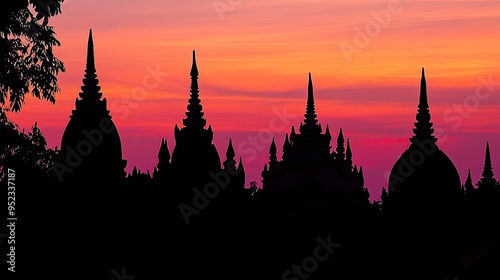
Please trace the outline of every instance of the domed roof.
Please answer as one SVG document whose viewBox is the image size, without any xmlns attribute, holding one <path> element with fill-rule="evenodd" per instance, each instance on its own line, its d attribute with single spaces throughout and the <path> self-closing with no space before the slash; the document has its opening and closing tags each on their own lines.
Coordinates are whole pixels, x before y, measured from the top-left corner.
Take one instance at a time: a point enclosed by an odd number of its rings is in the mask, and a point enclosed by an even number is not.
<svg viewBox="0 0 500 280">
<path fill-rule="evenodd" d="M 389 195 L 392 196 L 410 198 L 421 201 L 423 199 L 428 201 L 432 198 L 452 198 L 461 188 L 460 178 L 457 169 L 449 158 L 436 144 L 437 139 L 433 136 L 433 132 L 427 97 L 426 82 L 423 68 L 422 73 L 420 96 L 414 132 L 415 135 L 410 139 L 411 145 L 400 157 L 392 168 L 389 180 Z"/>
<path fill-rule="evenodd" d="M 459 191 L 461 186 L 459 174 L 455 166 L 446 154 L 435 145 L 433 145 L 435 148 L 433 152 L 427 149 L 422 149 L 415 145 L 411 145 L 400 157 L 394 165 L 391 171 L 391 176 L 389 182 L 389 195 L 397 192 L 405 196 L 411 196 L 418 199 L 431 195 L 435 197 L 445 197 L 454 192 Z"/>
</svg>

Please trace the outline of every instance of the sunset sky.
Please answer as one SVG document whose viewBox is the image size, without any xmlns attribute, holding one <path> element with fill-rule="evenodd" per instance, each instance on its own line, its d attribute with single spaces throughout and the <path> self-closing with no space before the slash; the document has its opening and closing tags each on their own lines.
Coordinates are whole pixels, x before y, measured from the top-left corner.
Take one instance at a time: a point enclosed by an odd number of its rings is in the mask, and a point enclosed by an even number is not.
<svg viewBox="0 0 500 280">
<path fill-rule="evenodd" d="M 64 62 L 67 72 L 59 75 L 60 93 L 56 95 L 56 104 L 28 98 L 21 112 L 8 116 L 27 131 L 36 120 L 50 147 L 60 146 L 61 137 L 75 104 L 83 78 L 89 29 L 93 30 L 97 74 L 111 114 L 121 136 L 124 159 L 128 160 L 127 173 L 137 166 L 141 171 L 154 170 L 162 137 L 166 138 L 171 152 L 175 144 L 173 133 L 175 124 L 182 126 L 189 94 L 192 51 L 196 50 L 201 100 L 207 121 L 213 127 L 215 144 L 223 160 L 230 136 L 238 157 L 242 157 L 246 172 L 246 185 L 255 180 L 261 186 L 261 172 L 269 156 L 270 134 L 275 137 L 280 159 L 284 137 L 293 124 L 297 129 L 304 117 L 306 101 L 308 72 L 312 74 L 317 115 L 323 129 L 328 123 L 335 140 L 340 126 L 351 143 L 354 164 L 363 166 L 365 186 L 369 188 L 372 200 L 379 199 L 381 187 L 387 185 L 387 175 L 401 153 L 409 146 L 418 100 L 421 67 L 425 67 L 431 113 L 439 145 L 455 164 L 463 182 L 470 167 L 474 183 L 481 177 L 486 141 L 490 142 L 494 172 L 500 179 L 500 1 L 416 1 L 340 0 L 336 1 L 312 0 L 208 0 L 168 1 L 162 0 L 124 1 L 66 0 L 62 5 L 62 13 L 50 19 L 61 45 L 55 49 L 56 56 Z M 162 74 L 152 79 L 150 72 Z M 287 118 L 278 118 L 279 114 L 292 115 Z"/>
</svg>

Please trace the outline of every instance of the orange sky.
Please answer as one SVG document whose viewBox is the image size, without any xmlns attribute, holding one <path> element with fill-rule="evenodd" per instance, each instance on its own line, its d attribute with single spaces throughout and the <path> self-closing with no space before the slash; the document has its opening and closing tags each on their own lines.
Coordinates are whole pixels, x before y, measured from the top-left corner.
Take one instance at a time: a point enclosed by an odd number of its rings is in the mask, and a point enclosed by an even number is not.
<svg viewBox="0 0 500 280">
<path fill-rule="evenodd" d="M 66 0 L 62 6 L 62 13 L 50 20 L 62 45 L 54 50 L 65 65 L 67 72 L 59 75 L 61 91 L 55 105 L 30 98 L 21 113 L 8 115 L 26 130 L 36 121 L 47 139 L 50 147 L 60 146 L 61 136 L 81 87 L 85 64 L 86 46 L 89 28 L 93 29 L 97 73 L 111 113 L 120 133 L 128 172 L 135 166 L 142 170 L 154 169 L 162 136 L 166 138 L 171 152 L 174 146 L 173 129 L 176 123 L 181 125 L 189 96 L 191 51 L 196 49 L 201 97 L 207 123 L 212 125 L 216 146 L 222 159 L 231 136 L 238 156 L 242 156 L 247 174 L 247 186 L 252 179 L 260 183 L 260 173 L 268 158 L 269 134 L 275 136 L 279 152 L 287 132 L 302 121 L 305 110 L 308 71 L 312 73 L 318 118 L 324 129 L 327 123 L 335 137 L 341 126 L 351 142 L 354 163 L 363 166 L 366 185 L 372 193 L 371 199 L 378 199 L 381 187 L 387 185 L 385 175 L 409 143 L 415 118 L 421 67 L 425 67 L 433 122 L 440 132 L 438 144 L 456 164 L 463 182 L 470 167 L 475 182 L 480 178 L 484 158 L 485 142 L 490 141 L 494 170 L 500 170 L 499 112 L 500 98 L 500 37 L 497 30 L 500 23 L 500 1 L 377 1 L 262 0 L 178 1 L 151 0 L 137 1 L 110 1 Z M 283 122 L 270 123 L 283 109 L 292 116 Z M 131 97 L 140 88 L 146 88 L 144 100 Z M 144 81 L 154 69 L 166 76 Z M 478 92 L 484 96 L 481 100 L 474 93 L 486 80 L 491 81 Z M 251 137 L 257 138 L 256 143 L 250 144 Z"/>
</svg>

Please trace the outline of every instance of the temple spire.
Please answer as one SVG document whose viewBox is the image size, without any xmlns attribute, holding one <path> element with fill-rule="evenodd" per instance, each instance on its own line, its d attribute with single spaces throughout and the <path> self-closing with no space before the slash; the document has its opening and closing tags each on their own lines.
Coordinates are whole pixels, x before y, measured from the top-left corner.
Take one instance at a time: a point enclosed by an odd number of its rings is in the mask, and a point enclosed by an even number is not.
<svg viewBox="0 0 500 280">
<path fill-rule="evenodd" d="M 274 138 L 273 136 L 272 142 L 270 148 L 270 158 L 269 158 L 271 163 L 276 162 L 277 160 L 277 150 Z"/>
<path fill-rule="evenodd" d="M 299 129 L 301 133 L 314 132 L 321 133 L 321 127 L 316 123 L 318 123 L 317 116 L 315 110 L 313 90 L 312 80 L 311 73 L 309 73 L 308 90 L 307 102 L 306 107 L 306 113 L 304 114 L 305 118 L 304 121 L 304 125 L 301 125 Z"/>
<path fill-rule="evenodd" d="M 489 145 L 487 141 L 486 148 L 485 161 L 482 174 L 482 177 L 478 183 L 478 189 L 482 190 L 489 189 L 490 189 L 496 186 L 497 182 L 494 177 L 491 160 Z"/>
<path fill-rule="evenodd" d="M 348 165 L 352 170 L 352 151 L 351 153 L 350 142 L 348 138 L 347 141 L 346 156 L 346 160 Z"/>
<path fill-rule="evenodd" d="M 230 137 L 228 147 L 226 153 L 226 158 L 230 160 L 234 159 L 235 156 L 235 152 L 232 144 L 232 140 Z"/>
<path fill-rule="evenodd" d="M 161 144 L 160 147 L 158 154 L 158 162 L 157 166 L 158 170 L 162 172 L 166 172 L 167 169 L 170 164 L 170 160 L 171 156 L 169 151 L 168 148 L 166 139 L 162 138 Z"/>
<path fill-rule="evenodd" d="M 337 159 L 340 160 L 344 160 L 345 158 L 344 150 L 345 152 L 344 143 L 344 138 L 342 130 L 342 128 L 340 128 L 339 134 L 338 134 L 336 151 L 337 153 Z"/>
<path fill-rule="evenodd" d="M 359 171 L 359 178 L 362 184 L 363 186 L 364 184 L 364 179 L 363 170 L 362 166 L 360 166 Z"/>
<path fill-rule="evenodd" d="M 191 78 L 195 78 L 195 80 L 198 76 L 199 75 L 196 63 L 195 52 L 193 49 L 192 63 L 192 67 L 190 73 Z"/>
<path fill-rule="evenodd" d="M 306 110 L 305 119 L 304 121 L 305 125 L 315 125 L 318 121 L 316 118 L 317 116 L 315 112 L 314 98 L 313 93 L 313 89 L 311 73 L 309 73 L 308 90 L 308 94 Z"/>
<path fill-rule="evenodd" d="M 169 152 L 166 139 L 162 138 L 162 140 L 160 148 L 158 155 L 158 159 L 161 161 L 162 160 L 169 161 L 170 159 L 170 152 Z"/>
<path fill-rule="evenodd" d="M 233 147 L 231 138 L 230 137 L 226 153 L 226 159 L 223 163 L 225 167 L 229 162 L 234 161 L 235 156 L 235 152 Z"/>
<path fill-rule="evenodd" d="M 471 194 L 475 189 L 472 181 L 470 169 L 469 169 L 467 178 L 464 185 L 465 193 L 467 194 Z"/>
<path fill-rule="evenodd" d="M 241 171 L 237 173 L 242 174 L 241 172 L 244 172 L 244 168 L 241 156 L 240 156 L 238 165 L 237 170 L 239 170 Z"/>
<path fill-rule="evenodd" d="M 87 50 L 86 68 L 83 80 L 82 79 L 83 85 L 81 88 L 82 92 L 78 93 L 80 97 L 85 100 L 98 100 L 102 97 L 102 93 L 98 91 L 102 88 L 98 85 L 99 80 L 97 78 L 95 65 L 94 52 L 94 47 L 92 35 L 92 29 L 90 29 L 89 34 Z"/>
<path fill-rule="evenodd" d="M 488 141 L 486 145 L 485 162 L 484 167 L 482 175 L 485 178 L 493 178 L 493 175 L 491 159 L 489 146 L 489 142 Z"/>
<path fill-rule="evenodd" d="M 431 117 L 429 109 L 427 94 L 427 88 L 425 75 L 424 68 L 422 68 L 419 101 L 416 117 L 415 127 L 413 131 L 415 135 L 409 140 L 413 143 L 417 139 L 430 139 L 436 142 L 437 140 L 433 135 L 434 129 L 432 128 Z"/>
<path fill-rule="evenodd" d="M 199 97 L 198 78 L 198 72 L 195 55 L 195 51 L 193 49 L 192 66 L 190 73 L 191 78 L 190 97 L 188 101 L 187 110 L 186 114 L 187 118 L 183 120 L 184 127 L 190 127 L 194 128 L 201 129 L 206 125 L 206 121 L 203 117 L 204 113 L 202 112 L 202 108 L 201 101 Z"/>
</svg>

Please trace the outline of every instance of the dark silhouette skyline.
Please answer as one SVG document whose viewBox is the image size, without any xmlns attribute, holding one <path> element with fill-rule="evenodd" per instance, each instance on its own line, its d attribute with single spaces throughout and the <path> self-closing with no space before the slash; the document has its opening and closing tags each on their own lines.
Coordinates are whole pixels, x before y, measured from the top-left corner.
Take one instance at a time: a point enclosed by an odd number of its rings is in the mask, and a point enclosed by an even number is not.
<svg viewBox="0 0 500 280">
<path fill-rule="evenodd" d="M 327 124 L 324 132 L 316 114 L 312 77 L 309 72 L 305 115 L 297 134 L 293 125 L 290 134 L 284 134 L 281 161 L 274 138 L 269 149 L 269 160 L 262 173 L 262 189 L 246 188 L 243 159 L 236 154 L 230 137 L 222 162 L 213 141 L 214 132 L 204 117 L 198 83 L 198 71 L 194 50 L 192 54 L 190 95 L 182 128 L 174 126 L 175 145 L 171 155 L 165 138 L 159 139 L 158 163 L 152 174 L 134 168 L 131 174 L 125 174 L 126 160 L 122 158 L 121 140 L 98 84 L 94 59 L 92 33 L 89 33 L 87 62 L 83 84 L 62 139 L 61 151 L 46 156 L 46 161 L 53 161 L 52 168 L 23 160 L 33 156 L 9 143 L 19 134 L 5 133 L 6 143 L 1 158 L 7 168 L 15 168 L 19 179 L 19 215 L 23 220 L 19 227 L 18 269 L 23 276 L 35 271 L 52 279 L 109 279 L 123 267 L 138 279 L 152 279 L 165 276 L 180 279 L 438 279 L 493 279 L 499 278 L 500 234 L 497 218 L 500 208 L 500 184 L 494 177 L 489 143 L 487 143 L 482 176 L 475 185 L 470 174 L 463 184 L 453 163 L 436 144 L 427 96 L 426 78 L 423 70 L 415 125 L 409 146 L 393 167 L 388 188 L 382 190 L 379 201 L 370 202 L 368 190 L 364 185 L 363 169 L 354 164 L 352 146 L 340 128 L 334 151 L 330 145 L 332 138 Z M 27 152 L 34 146 L 39 148 L 36 154 L 40 159 L 46 151 L 43 136 L 34 128 L 37 141 L 18 142 Z M 69 163 L 71 149 L 80 155 L 82 161 Z M 2 127 L 11 132 L 16 130 L 5 120 Z M 73 170 L 63 173 L 60 165 L 65 163 Z"/>
</svg>

